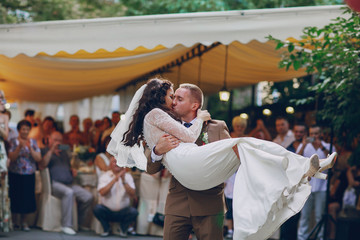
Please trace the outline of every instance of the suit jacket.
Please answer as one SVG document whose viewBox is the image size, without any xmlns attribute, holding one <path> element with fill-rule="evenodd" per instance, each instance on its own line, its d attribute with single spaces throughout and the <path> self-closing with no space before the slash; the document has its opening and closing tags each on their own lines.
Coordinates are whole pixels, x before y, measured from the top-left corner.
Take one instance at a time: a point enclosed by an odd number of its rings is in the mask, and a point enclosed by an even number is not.
<svg viewBox="0 0 360 240">
<path fill-rule="evenodd" d="M 187 217 L 194 216 L 204 216 L 222 214 L 224 213 L 224 199 L 223 195 L 224 187 L 223 183 L 213 188 L 202 191 L 196 191 L 188 189 L 182 185 L 173 177 L 172 178 L 170 184 L 165 207 L 165 214 L 170 215 L 183 216 Z M 223 139 L 230 138 L 229 131 L 224 121 L 212 120 L 203 125 L 203 131 L 207 132 L 209 142 L 214 142 Z M 150 157 L 148 157 L 147 172 L 153 174 L 161 170 L 163 166 L 160 161 L 153 163 Z M 195 144 L 202 145 L 200 137 Z M 196 169 L 193 173 L 196 174 Z"/>
</svg>

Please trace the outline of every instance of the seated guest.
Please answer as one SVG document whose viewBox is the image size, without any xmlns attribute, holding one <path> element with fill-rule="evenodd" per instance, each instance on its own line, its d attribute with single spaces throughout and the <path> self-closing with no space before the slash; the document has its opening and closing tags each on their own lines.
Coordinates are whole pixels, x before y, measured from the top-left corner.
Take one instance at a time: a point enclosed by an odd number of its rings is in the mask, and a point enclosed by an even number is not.
<svg viewBox="0 0 360 240">
<path fill-rule="evenodd" d="M 82 139 L 81 135 L 78 134 L 74 132 L 75 133 L 71 133 L 68 135 L 68 139 L 67 144 L 72 148 L 70 149 L 74 149 L 74 145 L 75 147 L 81 145 Z"/>
<path fill-rule="evenodd" d="M 23 120 L 18 123 L 17 128 L 19 135 L 17 138 L 13 138 L 10 143 L 9 158 L 10 158 L 9 175 L 9 190 L 11 210 L 14 215 L 14 219 L 16 219 L 16 214 L 21 217 L 21 226 L 24 231 L 30 231 L 27 221 L 28 214 L 36 211 L 35 188 L 35 180 L 36 162 L 41 162 L 41 157 L 40 150 L 35 140 L 28 137 L 31 128 L 31 124 L 28 120 Z"/>
<path fill-rule="evenodd" d="M 109 222 L 120 222 L 120 235 L 124 237 L 127 235 L 127 230 L 130 224 L 134 223 L 138 214 L 137 210 L 130 206 L 130 200 L 136 197 L 135 189 L 135 185 L 131 174 L 127 173 L 125 168 L 117 166 L 115 158 L 111 155 L 110 162 L 110 170 L 101 175 L 98 184 L 98 191 L 100 195 L 100 204 L 96 205 L 93 211 L 96 217 L 102 225 L 104 232 L 100 235 L 104 237 L 110 235 L 110 227 Z"/>
<path fill-rule="evenodd" d="M 75 198 L 78 204 L 79 216 L 79 224 L 80 228 L 86 228 L 85 223 L 91 210 L 91 206 L 93 201 L 93 197 L 91 193 L 78 185 L 74 184 L 74 177 L 77 173 L 76 170 L 71 168 L 70 163 L 70 153 L 59 146 L 62 146 L 63 138 L 60 132 L 55 131 L 50 135 L 49 142 L 49 146 L 41 150 L 43 158 L 41 165 L 42 168 L 48 167 L 50 173 L 52 188 L 52 194 L 61 200 L 62 204 L 62 231 L 66 234 L 73 235 L 77 233 L 71 228 L 73 227 L 72 218 L 73 199 Z"/>
<path fill-rule="evenodd" d="M 110 170 L 110 159 L 111 155 L 106 151 L 105 152 L 99 153 L 96 157 L 94 161 L 96 172 L 98 178 L 104 173 Z M 112 137 L 108 136 L 104 139 L 104 142 L 102 148 L 102 149 L 106 149 Z"/>
<path fill-rule="evenodd" d="M 93 122 L 91 118 L 85 118 L 82 123 L 83 127 L 82 142 L 83 140 L 84 145 L 89 146 L 93 146 L 92 144 L 93 134 L 94 136 L 93 126 Z"/>
<path fill-rule="evenodd" d="M 99 146 L 98 142 L 100 141 L 100 136 L 102 133 L 102 127 L 103 123 L 102 120 L 99 119 L 94 122 L 94 128 L 92 129 L 93 133 L 92 140 L 92 146 L 93 146 L 98 150 L 98 144 Z M 96 151 L 98 152 L 100 151 Z"/>
</svg>

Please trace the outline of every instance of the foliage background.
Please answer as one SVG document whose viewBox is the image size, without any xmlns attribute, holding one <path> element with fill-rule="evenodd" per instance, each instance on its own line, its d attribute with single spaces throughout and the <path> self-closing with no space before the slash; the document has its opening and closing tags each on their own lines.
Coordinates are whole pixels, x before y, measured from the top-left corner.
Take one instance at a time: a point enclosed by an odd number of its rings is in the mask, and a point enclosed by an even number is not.
<svg viewBox="0 0 360 240">
<path fill-rule="evenodd" d="M 2 0 L 0 3 L 0 23 L 16 23 L 30 21 L 42 21 L 55 20 L 78 19 L 104 17 L 131 16 L 156 14 L 179 13 L 207 11 L 219 11 L 266 8 L 305 6 L 325 5 L 338 4 L 342 4 L 343 0 Z"/>
<path fill-rule="evenodd" d="M 349 146 L 356 147 L 360 134 L 360 126 L 359 122 L 360 116 L 360 17 L 358 13 L 345 8 L 344 14 L 336 19 L 331 23 L 322 28 L 308 27 L 304 29 L 302 40 L 297 42 L 289 42 L 268 37 L 277 43 L 277 49 L 285 49 L 282 60 L 278 65 L 282 68 L 287 68 L 293 67 L 294 69 L 305 68 L 309 74 L 314 74 L 314 84 L 308 87 L 309 95 L 296 101 L 297 104 L 303 104 L 316 102 L 318 112 L 317 116 L 319 121 L 332 126 L 338 140 Z"/>
</svg>

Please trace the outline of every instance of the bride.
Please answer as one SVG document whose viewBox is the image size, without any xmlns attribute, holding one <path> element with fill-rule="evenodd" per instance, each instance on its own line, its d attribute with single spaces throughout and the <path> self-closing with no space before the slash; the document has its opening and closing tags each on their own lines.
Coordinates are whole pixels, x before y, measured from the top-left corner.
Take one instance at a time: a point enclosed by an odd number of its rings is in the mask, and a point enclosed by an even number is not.
<svg viewBox="0 0 360 240">
<path fill-rule="evenodd" d="M 163 163 L 179 182 L 187 188 L 195 190 L 204 190 L 209 189 L 222 183 L 237 171 L 234 189 L 234 239 L 264 239 L 268 237 L 286 220 L 301 210 L 311 191 L 311 187 L 308 183 L 308 177 L 326 178 L 320 171 L 332 166 L 336 157 L 336 153 L 319 163 L 318 155 L 314 155 L 309 159 L 293 153 L 274 143 L 252 138 L 236 138 L 222 140 L 199 147 L 194 143 L 200 134 L 203 122 L 210 119 L 209 114 L 205 111 L 198 110 L 198 115 L 192 126 L 188 128 L 182 125 L 180 120 L 171 112 L 173 97 L 173 89 L 170 81 L 155 78 L 150 80 L 137 91 L 125 115 L 125 120 L 120 121 L 111 135 L 112 139 L 107 149 L 110 154 L 114 155 L 120 166 L 135 167 L 146 170 L 147 161 L 140 143 L 144 140 L 150 149 L 154 148 L 160 137 L 167 133 L 176 137 L 182 141 L 179 146 L 165 154 Z"/>
</svg>

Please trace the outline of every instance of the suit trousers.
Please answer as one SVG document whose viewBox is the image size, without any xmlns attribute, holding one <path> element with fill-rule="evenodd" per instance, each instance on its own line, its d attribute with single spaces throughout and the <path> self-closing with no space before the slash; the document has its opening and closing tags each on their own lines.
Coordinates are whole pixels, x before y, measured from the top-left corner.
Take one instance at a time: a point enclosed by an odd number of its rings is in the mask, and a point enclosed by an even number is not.
<svg viewBox="0 0 360 240">
<path fill-rule="evenodd" d="M 224 217 L 223 213 L 218 215 L 202 216 L 192 216 L 188 217 L 171 215 L 166 215 L 165 218 L 164 233 L 163 240 L 187 240 L 193 228 L 198 240 L 223 240 L 223 225 Z"/>
<path fill-rule="evenodd" d="M 137 218 L 138 212 L 135 208 L 131 207 L 126 207 L 118 211 L 113 211 L 101 204 L 97 204 L 94 209 L 93 212 L 95 216 L 100 222 L 101 223 L 105 233 L 110 231 L 110 226 L 109 222 L 118 222 L 120 223 L 122 232 L 127 233 L 128 228 L 131 223 L 135 222 L 136 218 Z"/>
<path fill-rule="evenodd" d="M 62 223 L 62 227 L 73 227 L 72 218 L 73 201 L 75 196 L 78 203 L 79 221 L 79 226 L 83 226 L 91 210 L 93 199 L 93 197 L 91 193 L 78 185 L 72 184 L 67 185 L 56 181 L 52 181 L 52 194 L 57 198 L 61 199 Z"/>
</svg>

